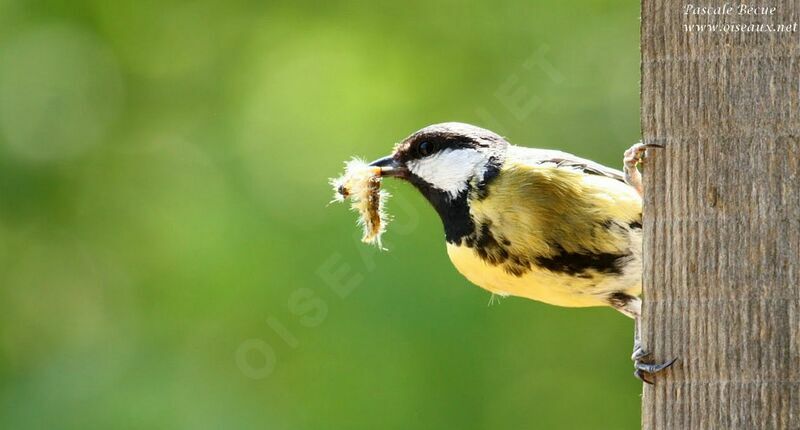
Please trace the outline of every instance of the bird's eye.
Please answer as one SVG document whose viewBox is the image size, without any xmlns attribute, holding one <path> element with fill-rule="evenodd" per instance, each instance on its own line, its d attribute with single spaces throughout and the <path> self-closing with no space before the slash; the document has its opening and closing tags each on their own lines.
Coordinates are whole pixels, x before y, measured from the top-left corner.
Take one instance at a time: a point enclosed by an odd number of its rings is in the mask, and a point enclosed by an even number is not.
<svg viewBox="0 0 800 430">
<path fill-rule="evenodd" d="M 428 141 L 424 141 L 419 144 L 418 149 L 420 156 L 427 156 L 435 152 L 435 144 L 432 143 Z"/>
</svg>

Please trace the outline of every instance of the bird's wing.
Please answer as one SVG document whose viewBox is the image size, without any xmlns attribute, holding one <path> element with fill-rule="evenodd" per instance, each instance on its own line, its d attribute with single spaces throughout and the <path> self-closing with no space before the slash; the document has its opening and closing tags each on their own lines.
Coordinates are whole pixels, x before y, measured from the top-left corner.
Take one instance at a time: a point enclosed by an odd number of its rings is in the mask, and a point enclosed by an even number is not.
<svg viewBox="0 0 800 430">
<path fill-rule="evenodd" d="M 514 146 L 509 146 L 509 156 L 513 159 L 528 164 L 533 164 L 537 165 L 546 164 L 553 164 L 559 167 L 569 168 L 581 171 L 588 174 L 597 175 L 606 177 L 623 182 L 625 182 L 623 172 L 586 159 L 581 158 L 569 153 L 555 150 L 538 149 Z"/>
<path fill-rule="evenodd" d="M 628 263 L 638 255 L 642 211 L 640 198 L 634 189 L 625 183 L 621 172 L 564 152 L 514 147 L 509 149 L 503 174 L 498 175 L 490 184 L 485 199 L 471 201 L 470 213 L 478 225 L 486 227 L 511 257 L 504 262 L 504 270 L 510 274 L 524 273 L 530 266 L 573 277 L 580 275 L 595 276 L 598 280 L 608 276 L 623 276 Z M 481 242 L 479 233 L 474 243 Z M 503 256 L 493 256 L 499 261 Z"/>
</svg>

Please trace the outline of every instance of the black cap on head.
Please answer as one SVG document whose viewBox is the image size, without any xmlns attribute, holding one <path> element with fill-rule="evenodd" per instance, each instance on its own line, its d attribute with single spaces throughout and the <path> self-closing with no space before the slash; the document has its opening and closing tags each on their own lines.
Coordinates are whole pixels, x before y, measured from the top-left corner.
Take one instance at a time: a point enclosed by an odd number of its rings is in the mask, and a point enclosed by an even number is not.
<svg viewBox="0 0 800 430">
<path fill-rule="evenodd" d="M 466 148 L 494 152 L 499 158 L 504 152 L 508 145 L 507 141 L 492 131 L 468 124 L 456 122 L 448 122 L 428 126 L 410 135 L 395 147 L 393 157 L 399 161 L 404 163 L 410 160 L 419 159 L 445 149 L 462 149 Z"/>
</svg>

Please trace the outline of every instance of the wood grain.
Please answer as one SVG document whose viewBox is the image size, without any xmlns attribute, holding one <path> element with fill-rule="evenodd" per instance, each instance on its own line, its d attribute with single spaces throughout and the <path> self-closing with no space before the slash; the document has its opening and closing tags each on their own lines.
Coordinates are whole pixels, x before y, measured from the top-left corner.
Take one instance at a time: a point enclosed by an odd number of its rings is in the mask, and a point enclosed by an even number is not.
<svg viewBox="0 0 800 430">
<path fill-rule="evenodd" d="M 725 23 L 800 23 L 800 0 L 759 1 L 759 5 L 776 6 L 775 15 L 762 17 L 684 15 L 685 1 L 642 1 L 642 123 L 644 142 L 665 144 L 664 150 L 650 150 L 645 167 L 645 244 L 643 342 L 658 361 L 680 357 L 674 368 L 655 377 L 656 385 L 643 387 L 643 429 L 800 429 L 800 33 L 709 33 L 685 32 L 684 24 Z M 702 5 L 720 6 L 725 2 L 709 1 Z"/>
</svg>

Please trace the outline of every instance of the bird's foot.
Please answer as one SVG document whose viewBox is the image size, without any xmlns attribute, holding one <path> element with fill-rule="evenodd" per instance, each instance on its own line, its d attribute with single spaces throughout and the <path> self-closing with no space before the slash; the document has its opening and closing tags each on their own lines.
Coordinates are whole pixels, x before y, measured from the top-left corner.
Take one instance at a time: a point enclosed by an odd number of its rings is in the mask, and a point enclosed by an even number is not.
<svg viewBox="0 0 800 430">
<path fill-rule="evenodd" d="M 634 145 L 624 152 L 623 162 L 624 166 L 625 182 L 634 187 L 641 196 L 643 193 L 643 188 L 641 174 L 637 167 L 644 160 L 646 149 L 652 147 L 663 148 L 663 146 L 658 144 L 646 144 L 639 142 Z"/>
<path fill-rule="evenodd" d="M 676 362 L 677 358 L 673 358 L 673 359 L 663 363 L 648 363 L 641 361 L 651 354 L 637 345 L 631 357 L 634 362 L 634 366 L 635 370 L 634 375 L 643 382 L 651 385 L 654 383 L 646 378 L 647 375 L 652 375 L 670 367 Z"/>
<path fill-rule="evenodd" d="M 643 160 L 644 156 L 647 147 L 643 142 L 638 142 L 632 146 L 624 152 L 624 160 L 625 167 L 630 168 L 636 167 Z"/>
</svg>

